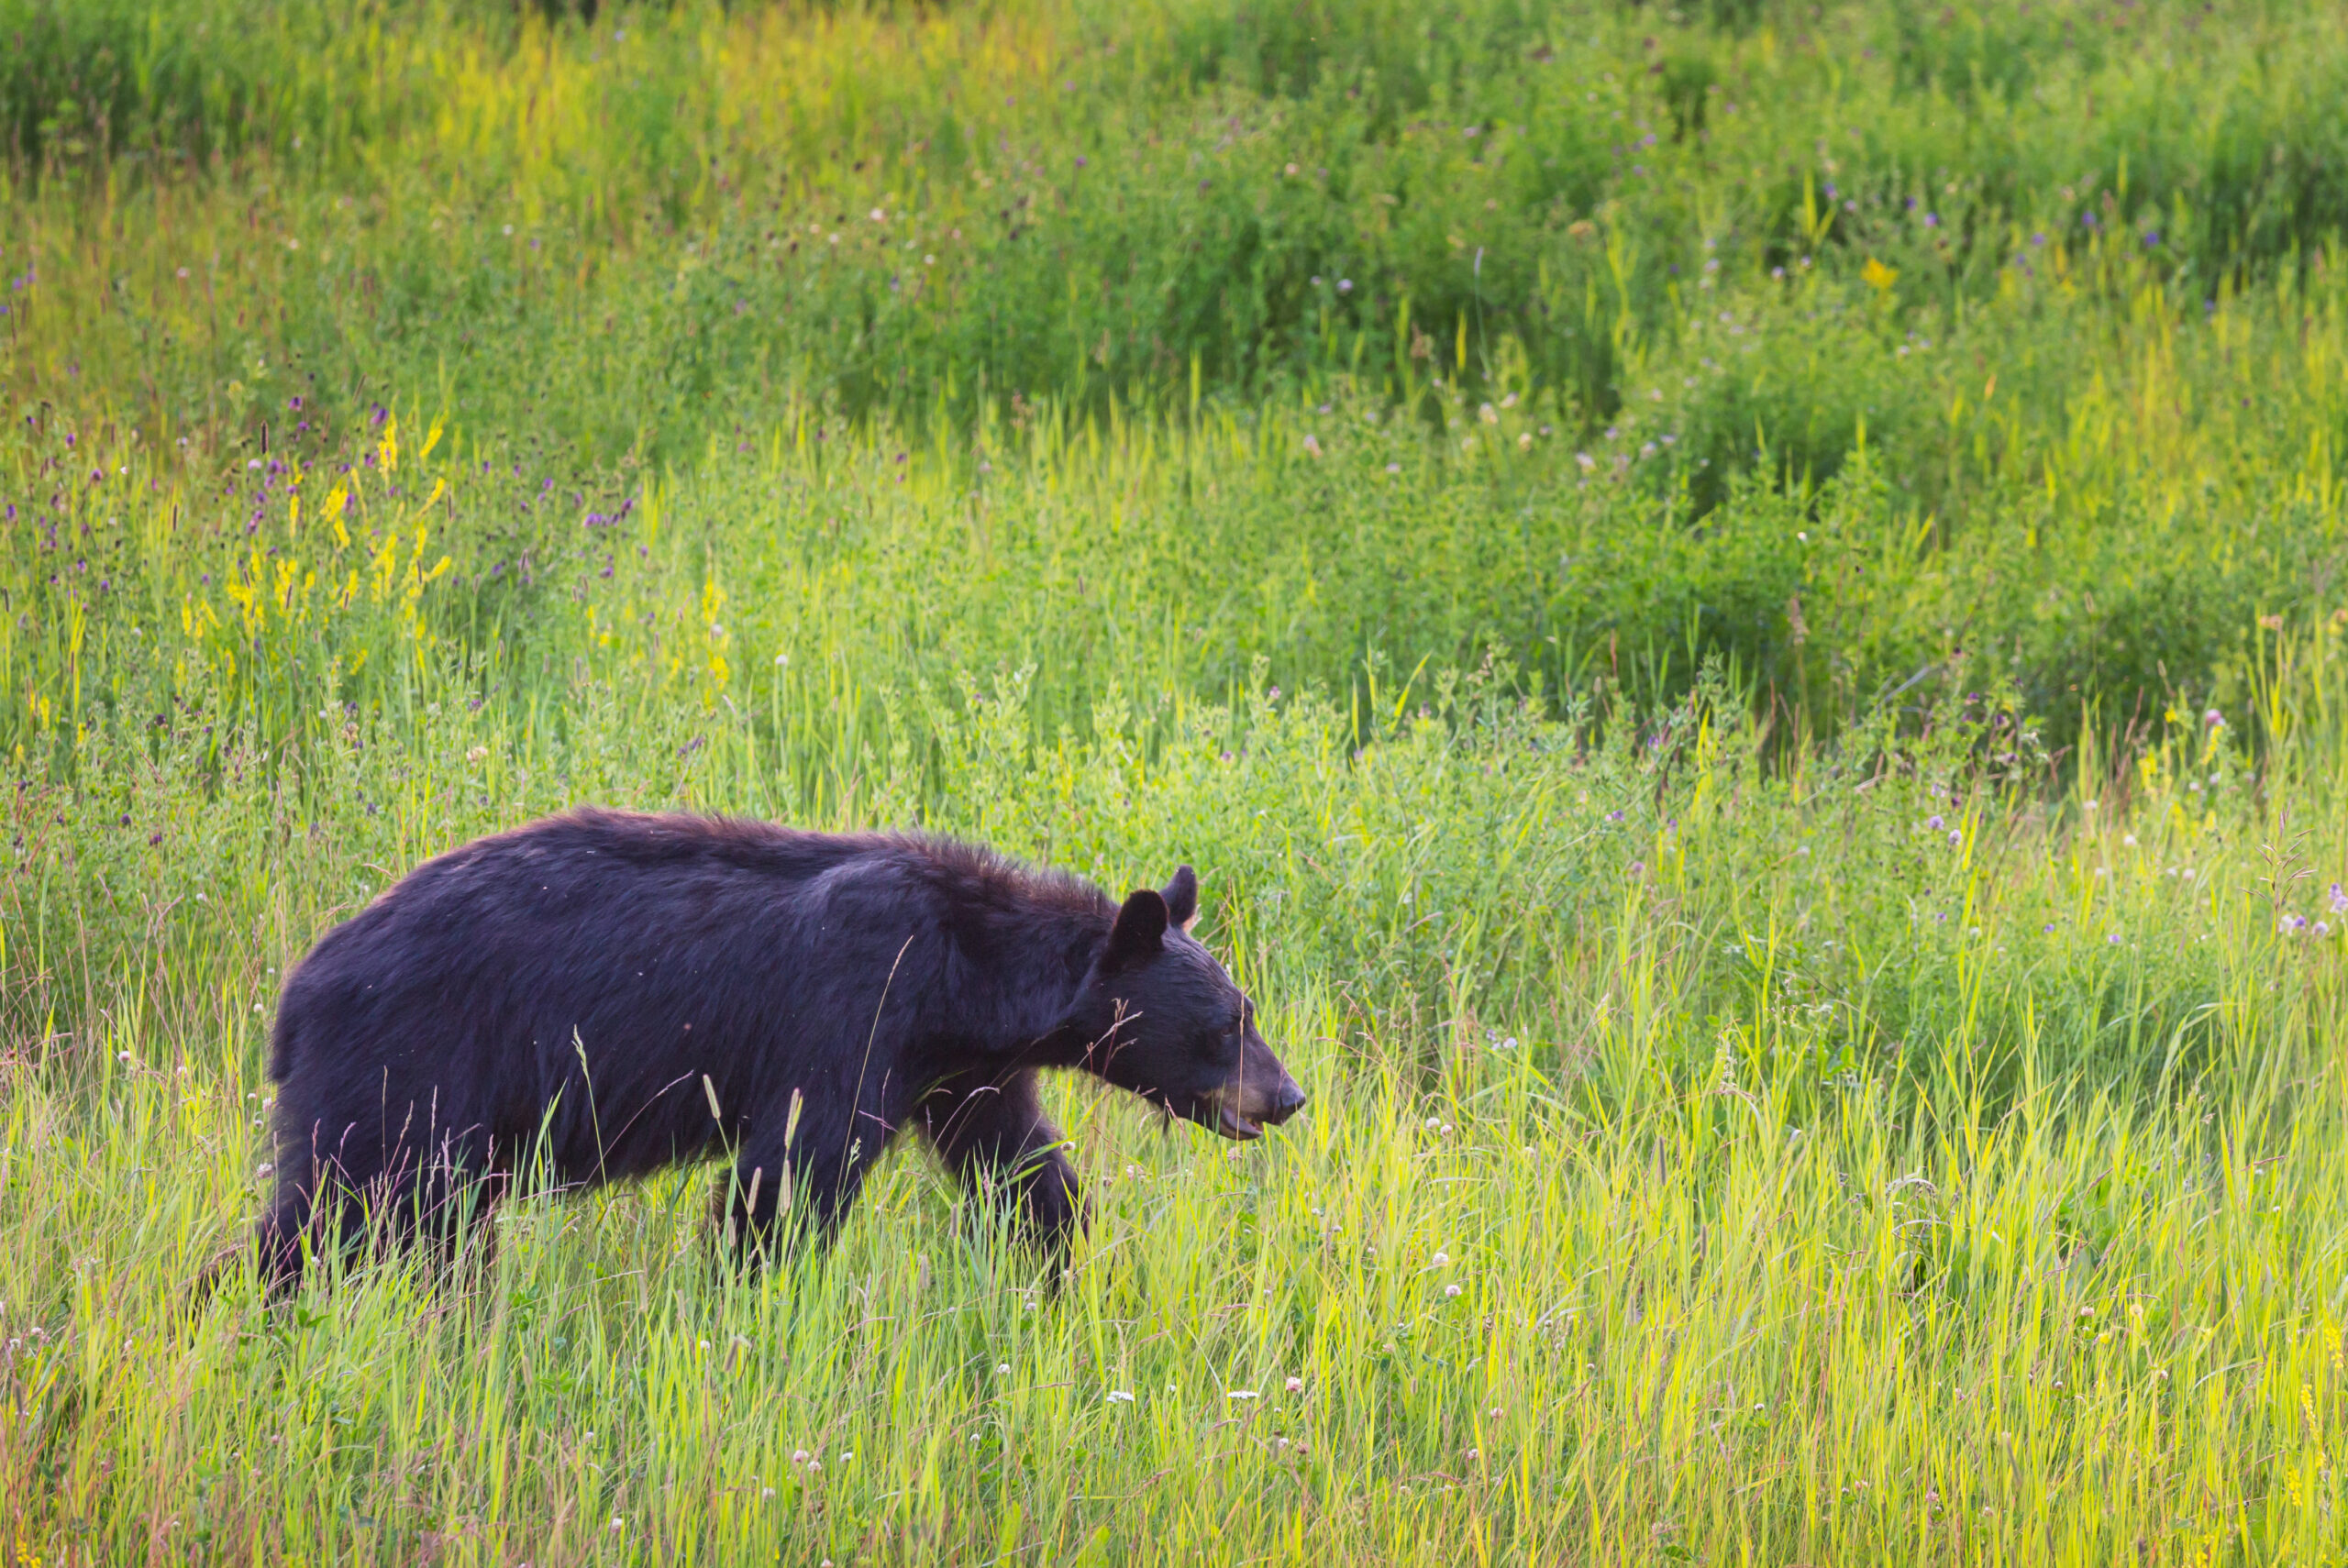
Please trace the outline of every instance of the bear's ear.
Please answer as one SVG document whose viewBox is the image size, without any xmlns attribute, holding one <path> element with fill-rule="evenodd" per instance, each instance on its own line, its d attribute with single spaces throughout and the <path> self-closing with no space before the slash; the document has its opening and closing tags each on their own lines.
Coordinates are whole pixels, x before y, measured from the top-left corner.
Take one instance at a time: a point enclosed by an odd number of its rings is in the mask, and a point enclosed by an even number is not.
<svg viewBox="0 0 2348 1568">
<path fill-rule="evenodd" d="M 1198 880 L 1193 868 L 1187 864 L 1180 866 L 1162 894 L 1170 922 L 1187 932 L 1192 929 L 1198 918 Z"/>
<path fill-rule="evenodd" d="M 1169 922 L 1166 899 L 1157 891 L 1145 889 L 1132 892 L 1118 912 L 1100 965 L 1103 972 L 1113 972 L 1150 958 L 1162 951 L 1164 935 Z"/>
</svg>

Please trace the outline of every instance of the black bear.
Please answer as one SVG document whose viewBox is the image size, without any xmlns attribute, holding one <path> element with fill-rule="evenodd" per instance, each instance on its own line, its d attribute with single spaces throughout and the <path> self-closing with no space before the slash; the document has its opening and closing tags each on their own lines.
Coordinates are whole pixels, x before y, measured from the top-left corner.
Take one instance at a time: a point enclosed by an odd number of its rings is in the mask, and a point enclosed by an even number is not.
<svg viewBox="0 0 2348 1568">
<path fill-rule="evenodd" d="M 1190 931 L 1197 908 L 1197 878 L 1185 865 L 1164 890 L 1136 890 L 1120 906 L 1080 878 L 1028 870 L 979 847 L 917 836 L 821 834 L 748 821 L 581 810 L 476 841 L 421 866 L 316 944 L 285 982 L 272 1041 L 277 1189 L 258 1237 L 261 1275 L 275 1294 L 298 1285 L 309 1252 L 352 1248 L 373 1219 L 392 1239 L 455 1244 L 526 1165 L 567 1184 L 597 1184 L 717 1154 L 733 1158 L 722 1201 L 735 1242 L 762 1254 L 781 1224 L 828 1238 L 873 1162 L 902 1131 L 916 1128 L 967 1182 L 1009 1196 L 1025 1230 L 1057 1253 L 1083 1218 L 1074 1173 L 1036 1098 L 1038 1068 L 1079 1067 L 1233 1139 L 1250 1139 L 1300 1110 L 1305 1098 L 1257 1030 L 1252 1005 Z"/>
</svg>

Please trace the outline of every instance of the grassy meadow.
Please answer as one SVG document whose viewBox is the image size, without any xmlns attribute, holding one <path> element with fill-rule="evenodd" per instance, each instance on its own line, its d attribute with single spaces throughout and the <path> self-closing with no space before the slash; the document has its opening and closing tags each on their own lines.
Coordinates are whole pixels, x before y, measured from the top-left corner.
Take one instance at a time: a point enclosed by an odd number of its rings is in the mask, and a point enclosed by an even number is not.
<svg viewBox="0 0 2348 1568">
<path fill-rule="evenodd" d="M 0 0 L 0 1552 L 19 1568 L 114 1562 L 2313 1564 L 2348 1559 L 2348 12 L 2333 2 L 1360 0 L 513 6 L 490 0 Z M 494 1264 L 453 1277 L 372 1267 L 267 1312 L 240 1254 L 267 1182 L 265 1041 L 282 974 L 316 936 L 428 855 L 577 801 L 953 832 L 1125 889 L 1199 867 L 1207 939 L 1249 989 L 1312 1105 L 1258 1144 L 1228 1146 L 1077 1081 L 1053 1086 L 1094 1220 L 1058 1288 L 914 1147 L 884 1163 L 833 1252 L 751 1280 L 713 1267 L 705 1171 L 504 1209 Z"/>
</svg>

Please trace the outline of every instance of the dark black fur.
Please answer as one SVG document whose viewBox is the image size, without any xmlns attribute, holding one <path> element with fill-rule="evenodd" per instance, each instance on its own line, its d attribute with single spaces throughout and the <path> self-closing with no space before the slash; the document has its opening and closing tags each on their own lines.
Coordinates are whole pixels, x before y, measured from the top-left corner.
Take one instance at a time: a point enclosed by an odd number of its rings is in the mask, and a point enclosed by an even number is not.
<svg viewBox="0 0 2348 1568">
<path fill-rule="evenodd" d="M 452 1246 L 527 1161 L 569 1185 L 633 1177 L 675 1163 L 731 1154 L 728 1232 L 761 1253 L 782 1220 L 827 1238 L 875 1159 L 903 1130 L 917 1128 L 966 1181 L 1011 1195 L 1031 1232 L 1057 1252 L 1083 1220 L 1074 1173 L 1038 1104 L 1037 1068 L 1080 1067 L 1235 1138 L 1293 1113 L 1303 1098 L 1255 1029 L 1251 1006 L 1185 928 L 1196 911 L 1196 879 L 1185 866 L 1167 889 L 1135 892 L 1122 908 L 1080 879 L 1024 870 L 984 850 L 934 839 L 814 834 L 753 822 L 582 811 L 480 840 L 426 864 L 321 940 L 286 981 L 270 1064 L 278 1086 L 276 1200 L 259 1229 L 260 1263 L 273 1290 L 299 1283 L 305 1247 L 348 1251 L 373 1216 L 395 1240 L 424 1233 Z"/>
</svg>

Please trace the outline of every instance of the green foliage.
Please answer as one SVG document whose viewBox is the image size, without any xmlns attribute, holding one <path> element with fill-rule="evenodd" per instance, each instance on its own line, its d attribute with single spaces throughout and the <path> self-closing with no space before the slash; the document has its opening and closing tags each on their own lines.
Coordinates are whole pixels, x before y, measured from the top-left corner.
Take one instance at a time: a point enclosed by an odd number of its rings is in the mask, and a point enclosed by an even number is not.
<svg viewBox="0 0 2348 1568">
<path fill-rule="evenodd" d="M 272 153 L 297 163 L 345 153 L 427 106 L 428 82 L 404 70 L 415 60 L 403 38 L 387 46 L 382 31 L 455 32 L 507 43 L 514 33 L 510 13 L 493 4 L 389 4 L 377 0 L 5 0 L 0 11 L 0 146 L 21 170 L 90 168 L 115 157 L 161 171 L 253 153 Z"/>
<path fill-rule="evenodd" d="M 712 7 L 0 0 L 0 1549 L 16 1561 L 940 1562 L 2320 1562 L 2341 1555 L 2343 942 L 2348 942 L 2348 614 L 2340 598 L 2348 362 L 2338 18 L 2312 7 L 1549 3 Z M 700 1172 L 595 1196 L 528 1194 L 453 1278 L 377 1265 L 271 1315 L 239 1262 L 261 1181 L 264 1038 L 280 978 L 319 933 L 431 854 L 577 801 L 966 834 L 1123 889 L 1200 867 L 1206 922 L 1313 1101 L 1264 1143 L 1226 1150 L 1078 1082 L 1053 1085 L 1097 1223 L 1057 1283 L 912 1149 L 888 1161 L 834 1254 L 748 1280 L 714 1266 Z"/>
</svg>

